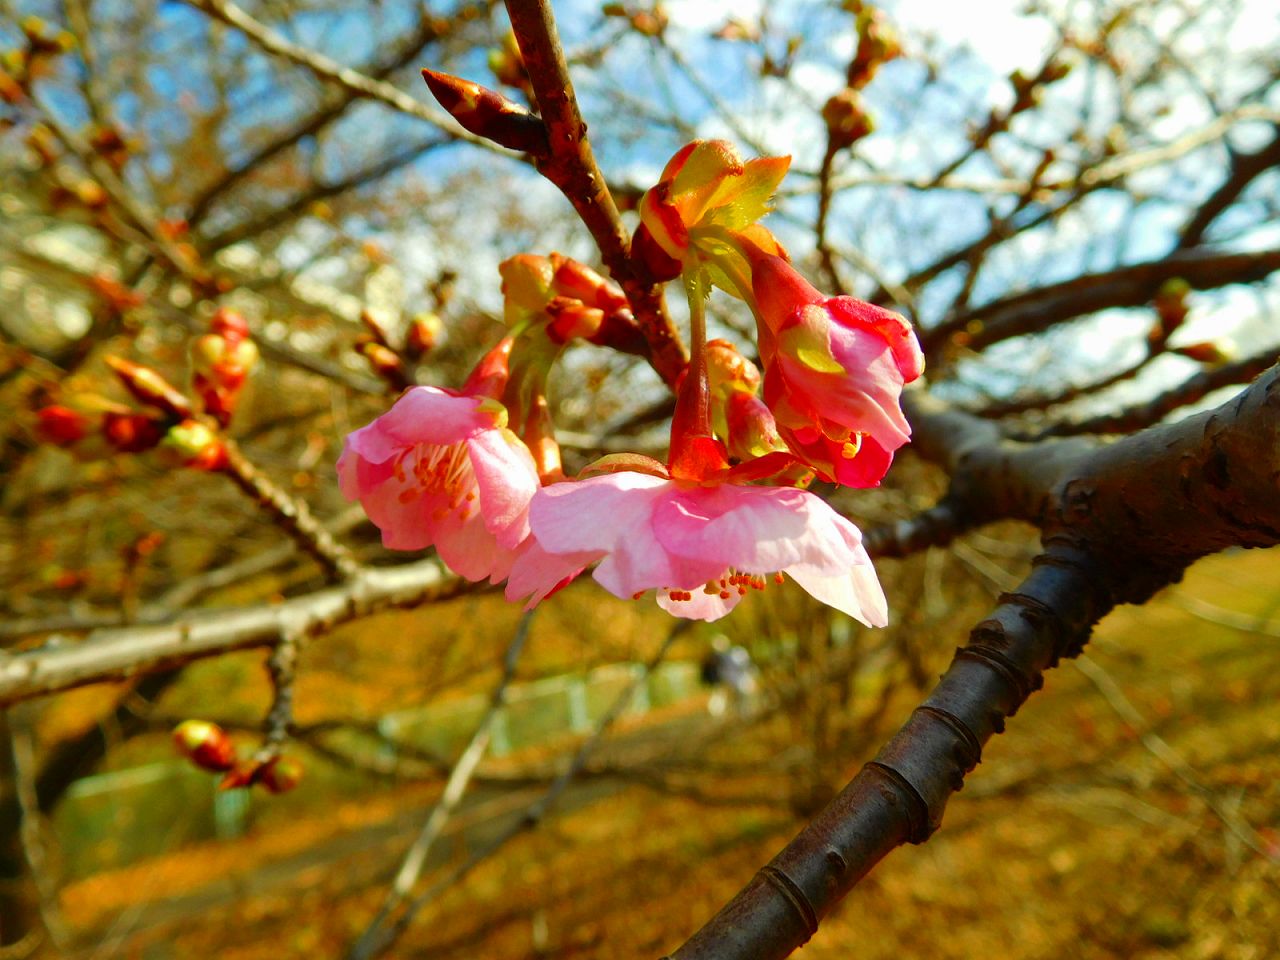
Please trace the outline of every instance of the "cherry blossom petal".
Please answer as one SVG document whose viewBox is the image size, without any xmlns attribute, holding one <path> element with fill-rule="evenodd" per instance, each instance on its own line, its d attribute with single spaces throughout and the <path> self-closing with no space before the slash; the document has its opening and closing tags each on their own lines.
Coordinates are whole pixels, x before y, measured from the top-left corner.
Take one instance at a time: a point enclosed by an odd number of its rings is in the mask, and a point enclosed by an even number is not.
<svg viewBox="0 0 1280 960">
<path fill-rule="evenodd" d="M 713 575 L 730 566 L 740 570 L 779 570 L 802 559 L 807 526 L 802 501 L 808 494 L 791 488 L 727 486 L 716 488 L 694 488 L 688 491 L 674 491 L 672 496 L 657 505 L 654 511 L 654 526 L 658 539 L 667 550 L 682 557 L 706 561 L 715 568 Z M 709 576 L 701 576 L 700 581 L 705 583 Z"/>
<path fill-rule="evenodd" d="M 528 449 L 511 432 L 504 429 L 489 429 L 475 435 L 466 442 L 476 481 L 484 524 L 505 548 L 514 548 L 529 535 L 528 509 L 530 502 L 540 485 L 536 466 Z"/>
<path fill-rule="evenodd" d="M 414 387 L 404 393 L 386 414 L 347 436 L 346 447 L 367 461 L 381 463 L 392 459 L 409 447 L 419 444 L 447 445 L 459 442 L 480 431 L 494 428 L 493 415 L 481 409 L 483 401 L 479 398 L 454 395 L 434 387 Z"/>
<path fill-rule="evenodd" d="M 727 597 L 723 597 L 718 593 L 708 593 L 700 588 L 689 591 L 690 600 L 676 600 L 672 598 L 669 590 L 659 590 L 656 599 L 658 606 L 672 615 L 687 619 L 706 621 L 714 621 L 728 614 L 743 598 L 737 591 L 730 591 Z"/>
<path fill-rule="evenodd" d="M 531 536 L 518 549 L 509 573 L 505 593 L 507 600 L 515 602 L 527 598 L 526 609 L 530 609 L 577 577 L 590 563 L 598 559 L 598 553 L 554 554 L 548 552 Z"/>
</svg>

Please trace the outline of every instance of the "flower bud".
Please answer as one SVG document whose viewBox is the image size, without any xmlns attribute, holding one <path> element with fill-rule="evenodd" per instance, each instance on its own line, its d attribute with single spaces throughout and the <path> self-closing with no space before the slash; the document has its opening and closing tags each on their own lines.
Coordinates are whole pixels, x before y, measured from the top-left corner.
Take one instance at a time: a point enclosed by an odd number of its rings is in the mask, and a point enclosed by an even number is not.
<svg viewBox="0 0 1280 960">
<path fill-rule="evenodd" d="M 550 320 L 546 331 L 554 342 L 563 344 L 574 338 L 591 338 L 599 332 L 604 319 L 604 311 L 584 305 L 580 300 L 562 296 L 557 296 L 547 303 L 545 310 Z"/>
<path fill-rule="evenodd" d="M 513 32 L 508 31 L 499 48 L 490 49 L 487 54 L 487 64 L 499 83 L 523 91 L 528 95 L 530 91 L 529 79 L 518 44 Z"/>
<path fill-rule="evenodd" d="M 763 457 L 770 453 L 788 450 L 778 432 L 773 414 L 763 400 L 749 392 L 738 390 L 731 393 L 725 405 L 726 445 L 731 456 L 740 461 Z"/>
<path fill-rule="evenodd" d="M 549 151 L 547 130 L 543 121 L 515 102 L 494 91 L 473 82 L 424 68 L 422 74 L 432 93 L 440 104 L 466 130 L 508 148 L 536 156 L 545 156 Z"/>
<path fill-rule="evenodd" d="M 1188 296 L 1192 289 L 1189 283 L 1183 278 L 1175 277 L 1167 280 L 1160 286 L 1153 300 L 1158 319 L 1158 327 L 1152 330 L 1151 339 L 1165 340 L 1182 324 L 1189 312 Z"/>
<path fill-rule="evenodd" d="M 257 775 L 257 779 L 270 793 L 279 794 L 293 790 L 303 780 L 304 768 L 299 760 L 291 756 L 281 755 L 267 761 Z"/>
<path fill-rule="evenodd" d="M 1228 362 L 1233 359 L 1232 353 L 1223 347 L 1210 341 L 1205 341 L 1172 348 L 1172 352 L 1206 365 L 1218 366 Z"/>
<path fill-rule="evenodd" d="M 168 429 L 158 449 L 163 457 L 177 465 L 199 470 L 212 471 L 220 469 L 226 465 L 226 450 L 220 438 L 211 428 L 196 420 L 186 420 Z"/>
<path fill-rule="evenodd" d="M 881 10 L 869 5 L 864 5 L 857 15 L 857 25 L 859 40 L 857 49 L 848 69 L 847 79 L 849 87 L 860 88 L 869 83 L 881 65 L 900 56 L 902 52 L 898 37 L 892 25 Z"/>
<path fill-rule="evenodd" d="M 554 271 L 552 282 L 554 292 L 559 295 L 576 299 L 587 305 L 609 312 L 627 308 L 629 304 L 621 289 L 614 283 L 579 261 L 554 253 L 549 258 Z"/>
<path fill-rule="evenodd" d="M 133 411 L 105 411 L 102 418 L 101 433 L 114 450 L 124 453 L 139 453 L 152 449 L 160 443 L 165 434 L 164 422 L 155 416 Z"/>
<path fill-rule="evenodd" d="M 504 298 L 504 320 L 509 326 L 522 322 L 530 312 L 541 311 L 553 295 L 552 290 L 555 269 L 548 258 L 530 254 L 520 254 L 507 259 L 498 266 L 502 278 L 501 291 Z"/>
<path fill-rule="evenodd" d="M 224 338 L 230 341 L 241 341 L 249 338 L 249 325 L 243 314 L 238 311 L 225 307 L 221 307 L 215 311 L 210 321 L 210 329 L 213 334 Z"/>
<path fill-rule="evenodd" d="M 216 724 L 201 720 L 189 719 L 179 724 L 173 731 L 173 739 L 178 751 L 202 769 L 218 772 L 229 771 L 235 764 L 235 749 L 224 730 Z"/>
<path fill-rule="evenodd" d="M 153 369 L 118 357 L 106 356 L 105 361 L 133 397 L 141 403 L 160 409 L 178 418 L 190 417 L 193 411 L 187 398 Z"/>
<path fill-rule="evenodd" d="M 384 345 L 371 340 L 359 342 L 357 349 L 369 362 L 375 373 L 387 380 L 398 380 L 404 376 L 403 366 L 400 357 L 392 350 Z"/>
<path fill-rule="evenodd" d="M 84 438 L 94 425 L 90 417 L 86 414 L 61 405 L 49 405 L 37 411 L 36 433 L 41 441 L 62 447 L 67 447 Z"/>
<path fill-rule="evenodd" d="M 200 398 L 204 411 L 217 420 L 220 425 L 226 426 L 235 410 L 244 384 L 259 355 L 258 348 L 250 338 L 247 320 L 237 311 L 221 307 L 210 320 L 211 332 L 196 338 L 191 345 L 191 365 L 194 391 Z"/>
<path fill-rule="evenodd" d="M 437 314 L 430 312 L 423 312 L 414 316 L 409 325 L 406 336 L 405 345 L 407 355 L 413 360 L 418 360 L 433 350 L 443 336 L 444 329 L 443 322 Z"/>
<path fill-rule="evenodd" d="M 829 98 L 822 110 L 822 115 L 827 127 L 830 144 L 833 150 L 839 150 L 851 146 L 874 130 L 874 123 L 868 114 L 863 110 L 861 94 L 851 87 L 847 87 Z"/>
</svg>

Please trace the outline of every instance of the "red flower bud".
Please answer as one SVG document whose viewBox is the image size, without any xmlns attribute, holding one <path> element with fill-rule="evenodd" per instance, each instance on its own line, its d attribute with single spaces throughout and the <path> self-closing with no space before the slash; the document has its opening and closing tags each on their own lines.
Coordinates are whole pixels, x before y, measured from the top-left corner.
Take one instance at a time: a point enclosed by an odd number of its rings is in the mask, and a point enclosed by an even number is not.
<svg viewBox="0 0 1280 960">
<path fill-rule="evenodd" d="M 293 790 L 302 780 L 304 773 L 303 765 L 294 757 L 281 755 L 267 761 L 258 774 L 257 779 L 270 793 L 279 794 Z"/>
<path fill-rule="evenodd" d="M 546 306 L 545 311 L 551 319 L 547 327 L 548 334 L 554 342 L 563 344 L 574 338 L 591 338 L 597 334 L 604 320 L 604 312 L 598 308 L 585 306 L 580 300 L 562 296 L 556 296 Z"/>
<path fill-rule="evenodd" d="M 136 412 L 107 411 L 103 415 L 101 430 L 103 436 L 115 450 L 125 453 L 140 453 L 154 448 L 164 436 L 164 423 L 154 416 Z"/>
<path fill-rule="evenodd" d="M 195 420 L 186 420 L 168 429 L 159 447 L 162 455 L 179 466 L 208 471 L 218 470 L 226 465 L 226 450 L 221 440 L 214 431 L 204 424 Z"/>
<path fill-rule="evenodd" d="M 179 752 L 203 769 L 219 772 L 229 771 L 235 764 L 235 749 L 224 730 L 217 725 L 206 721 L 191 719 L 182 722 L 173 731 L 174 742 Z"/>
<path fill-rule="evenodd" d="M 1173 352 L 1201 363 L 1215 366 L 1228 362 L 1232 356 L 1220 346 L 1210 341 L 1204 341 L 1173 348 Z"/>
<path fill-rule="evenodd" d="M 872 132 L 874 128 L 873 121 L 863 108 L 860 94 L 853 88 L 847 87 L 827 100 L 821 112 L 827 127 L 829 139 L 832 149 L 837 150 L 847 148 Z"/>
<path fill-rule="evenodd" d="M 248 324 L 243 314 L 230 308 L 222 307 L 216 311 L 210 321 L 210 329 L 213 334 L 231 341 L 246 340 L 249 336 L 249 329 Z"/>
<path fill-rule="evenodd" d="M 446 74 L 424 69 L 422 74 L 432 93 L 440 104 L 466 130 L 508 148 L 537 156 L 545 156 L 549 151 L 547 130 L 543 121 L 518 104 L 496 92 L 472 82 Z"/>
<path fill-rule="evenodd" d="M 63 447 L 72 445 L 83 438 L 92 427 L 92 420 L 85 414 L 62 405 L 51 405 L 37 411 L 38 421 L 36 427 L 37 434 L 42 441 Z"/>
</svg>

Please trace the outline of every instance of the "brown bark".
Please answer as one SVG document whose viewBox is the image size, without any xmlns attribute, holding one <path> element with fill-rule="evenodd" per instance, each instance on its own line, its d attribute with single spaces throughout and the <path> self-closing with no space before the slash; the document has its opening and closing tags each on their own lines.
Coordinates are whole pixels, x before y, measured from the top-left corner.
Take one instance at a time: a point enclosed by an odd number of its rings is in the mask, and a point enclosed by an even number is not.
<svg viewBox="0 0 1280 960">
<path fill-rule="evenodd" d="M 981 757 L 982 747 L 1043 681 L 1042 672 L 1082 650 L 1094 623 L 1118 603 L 1143 603 L 1159 588 L 1177 581 L 1191 561 L 1231 546 L 1266 547 L 1280 543 L 1280 368 L 1273 368 L 1235 399 L 1214 410 L 1110 443 L 1068 441 L 1027 445 L 1000 440 L 992 424 L 918 397 L 911 407 L 920 447 L 954 474 L 947 509 L 988 519 L 1014 516 L 1041 528 L 1045 547 L 1028 578 L 976 627 L 935 689 L 873 761 L 707 925 L 670 956 L 670 960 L 771 960 L 787 956 L 815 933 L 822 918 L 887 852 L 903 842 L 922 843 L 940 826 L 946 803 Z"/>
</svg>

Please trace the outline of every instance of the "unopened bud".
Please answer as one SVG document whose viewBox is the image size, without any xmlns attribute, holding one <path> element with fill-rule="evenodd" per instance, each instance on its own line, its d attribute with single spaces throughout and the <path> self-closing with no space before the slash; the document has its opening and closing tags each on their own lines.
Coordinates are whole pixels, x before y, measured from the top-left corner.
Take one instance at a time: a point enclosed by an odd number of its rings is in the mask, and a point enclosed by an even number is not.
<svg viewBox="0 0 1280 960">
<path fill-rule="evenodd" d="M 522 106 L 498 93 L 473 82 L 446 74 L 425 69 L 421 72 L 432 93 L 440 104 L 466 130 L 507 148 L 542 157 L 548 153 L 548 136 L 545 123 Z"/>
<path fill-rule="evenodd" d="M 108 304 L 111 309 L 119 313 L 124 313 L 140 305 L 145 302 L 145 296 L 117 280 L 104 274 L 95 274 L 88 279 L 88 283 L 92 290 Z"/>
<path fill-rule="evenodd" d="M 108 202 L 106 190 L 93 180 L 85 178 L 77 181 L 74 187 L 74 192 L 77 200 L 85 207 L 92 210 L 100 209 L 106 206 Z"/>
<path fill-rule="evenodd" d="M 741 461 L 759 458 L 774 452 L 785 451 L 787 447 L 778 434 L 773 414 L 763 400 L 749 392 L 738 390 L 730 395 L 725 406 L 725 418 L 727 431 L 726 444 L 731 456 Z"/>
<path fill-rule="evenodd" d="M 93 426 L 90 416 L 62 405 L 49 405 L 37 411 L 36 434 L 44 442 L 63 447 L 69 446 L 84 438 Z"/>
<path fill-rule="evenodd" d="M 868 114 L 864 111 L 860 94 L 851 87 L 847 87 L 828 99 L 822 110 L 823 119 L 826 124 L 831 145 L 834 150 L 847 148 L 874 131 L 874 123 Z"/>
<path fill-rule="evenodd" d="M 518 44 L 513 32 L 508 31 L 502 42 L 501 47 L 488 50 L 487 62 L 490 69 L 500 84 L 527 91 L 529 86 L 528 76 Z"/>
<path fill-rule="evenodd" d="M 562 344 L 574 338 L 591 338 L 598 332 L 604 319 L 604 312 L 598 308 L 585 306 L 580 300 L 559 296 L 554 298 L 546 305 L 545 310 L 550 320 L 546 330 L 553 341 Z"/>
<path fill-rule="evenodd" d="M 508 258 L 499 265 L 499 271 L 502 278 L 501 291 L 504 298 L 504 320 L 509 326 L 523 321 L 528 313 L 542 310 L 553 295 L 552 286 L 555 271 L 551 261 L 545 257 L 529 254 L 521 254 Z"/>
<path fill-rule="evenodd" d="M 117 129 L 111 126 L 99 126 L 93 132 L 90 139 L 90 145 L 95 152 L 117 171 L 121 170 L 127 162 L 129 157 L 129 145 Z"/>
<path fill-rule="evenodd" d="M 896 32 L 891 23 L 880 9 L 864 4 L 857 16 L 857 25 L 859 37 L 858 47 L 848 69 L 847 79 L 849 87 L 861 87 L 869 83 L 882 64 L 901 56 L 901 45 Z"/>
<path fill-rule="evenodd" d="M 715 339 L 707 342 L 706 349 L 709 388 L 714 396 L 718 394 L 727 397 L 731 391 L 745 391 L 751 394 L 757 393 L 761 382 L 761 375 L 755 365 L 741 354 L 728 340 Z"/>
<path fill-rule="evenodd" d="M 444 329 L 442 320 L 437 314 L 430 312 L 416 314 L 411 320 L 406 334 L 405 345 L 406 351 L 411 359 L 416 360 L 424 356 L 436 347 L 443 335 Z"/>
<path fill-rule="evenodd" d="M 101 430 L 102 435 L 114 450 L 124 453 L 140 453 L 155 448 L 166 434 L 163 422 L 155 416 L 137 412 L 126 412 L 108 411 L 103 414 Z"/>
<path fill-rule="evenodd" d="M 645 224 L 641 223 L 637 228 L 633 237 L 631 251 L 632 259 L 640 264 L 655 282 L 665 282 L 680 277 L 683 268 L 680 261 L 669 254 L 659 245 Z"/>
<path fill-rule="evenodd" d="M 210 332 L 230 340 L 243 340 L 249 338 L 249 328 L 247 320 L 241 312 L 225 307 L 221 307 L 215 311 L 210 321 Z"/>
<path fill-rule="evenodd" d="M 25 100 L 26 96 L 21 84 L 10 73 L 8 64 L 0 65 L 0 102 L 15 106 Z"/>
<path fill-rule="evenodd" d="M 669 17 L 664 7 L 660 4 L 655 4 L 651 11 L 637 11 L 631 14 L 630 18 L 631 26 L 636 32 L 648 37 L 660 37 L 665 31 L 669 22 Z"/>
<path fill-rule="evenodd" d="M 203 769 L 218 772 L 228 771 L 235 765 L 235 748 L 224 730 L 217 725 L 206 721 L 192 719 L 181 722 L 173 731 L 174 742 L 179 752 Z"/>
<path fill-rule="evenodd" d="M 258 774 L 258 780 L 270 793 L 279 794 L 290 791 L 297 787 L 304 775 L 304 768 L 299 760 L 291 756 L 281 755 L 268 761 Z"/>
<path fill-rule="evenodd" d="M 218 435 L 209 427 L 197 420 L 186 420 L 169 428 L 158 450 L 167 459 L 181 466 L 193 469 L 211 471 L 220 469 L 227 464 L 226 449 Z"/>
<path fill-rule="evenodd" d="M 133 397 L 141 403 L 158 408 L 176 417 L 187 418 L 192 412 L 190 404 L 186 397 L 153 369 L 122 358 L 107 356 L 105 361 Z"/>
<path fill-rule="evenodd" d="M 591 307 L 596 307 L 607 312 L 628 308 L 628 301 L 618 286 L 589 267 L 579 261 L 554 253 L 549 258 L 554 271 L 553 282 L 554 293 L 576 299 Z"/>
<path fill-rule="evenodd" d="M 1190 285 L 1184 278 L 1174 277 L 1165 281 L 1158 290 L 1153 300 L 1153 304 L 1159 319 L 1159 332 L 1166 339 L 1182 324 L 1189 312 L 1188 296 L 1192 290 Z M 1153 336 L 1157 333 L 1153 329 Z"/>
<path fill-rule="evenodd" d="M 403 375 L 403 366 L 400 358 L 394 351 L 380 343 L 370 340 L 358 344 L 358 350 L 369 362 L 375 373 L 385 378 L 395 378 Z"/>
<path fill-rule="evenodd" d="M 1172 348 L 1173 352 L 1186 357 L 1200 363 L 1216 366 L 1229 362 L 1233 357 L 1230 351 L 1221 346 L 1210 341 L 1205 341 Z"/>
</svg>

